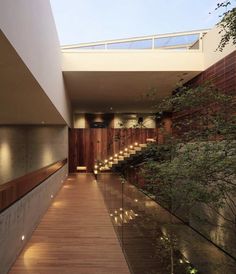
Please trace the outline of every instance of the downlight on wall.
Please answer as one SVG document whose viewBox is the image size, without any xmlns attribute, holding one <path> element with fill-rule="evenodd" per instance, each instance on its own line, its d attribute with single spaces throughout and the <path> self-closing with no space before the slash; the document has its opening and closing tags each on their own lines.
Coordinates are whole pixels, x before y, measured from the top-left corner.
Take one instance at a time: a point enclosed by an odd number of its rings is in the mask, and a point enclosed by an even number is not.
<svg viewBox="0 0 236 274">
<path fill-rule="evenodd" d="M 0 178 L 10 178 L 12 173 L 13 173 L 12 155 L 12 150 L 10 144 L 6 141 L 2 141 L 4 142 L 0 143 L 0 162 L 2 166 L 1 167 L 1 171 Z"/>
<path fill-rule="evenodd" d="M 44 145 L 43 149 L 42 158 L 42 166 L 46 166 L 52 163 L 53 161 L 53 155 L 51 149 L 51 147 L 47 144 L 48 145 Z"/>
</svg>

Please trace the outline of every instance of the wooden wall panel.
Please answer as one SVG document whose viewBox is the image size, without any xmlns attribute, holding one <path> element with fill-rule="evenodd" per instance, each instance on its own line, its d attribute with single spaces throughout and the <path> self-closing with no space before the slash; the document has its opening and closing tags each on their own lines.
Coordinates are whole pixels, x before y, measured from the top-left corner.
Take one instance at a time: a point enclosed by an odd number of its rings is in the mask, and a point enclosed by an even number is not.
<svg viewBox="0 0 236 274">
<path fill-rule="evenodd" d="M 210 67 L 206 70 L 185 84 L 192 87 L 208 82 L 211 83 L 221 91 L 236 96 L 236 50 L 230 54 Z M 182 111 L 177 113 L 173 113 L 173 123 L 181 119 L 188 118 L 186 117 L 197 115 L 201 109 L 194 109 L 190 111 Z"/>
<path fill-rule="evenodd" d="M 186 84 L 188 84 L 192 86 L 204 83 L 209 81 L 211 82 L 218 88 L 224 92 L 230 92 L 235 94 L 236 92 L 236 51 L 235 51 L 230 54 L 210 67 L 206 70 L 191 80 Z"/>
<path fill-rule="evenodd" d="M 96 160 L 103 160 L 113 155 L 121 150 L 125 148 L 125 146 L 133 144 L 134 142 L 145 143 L 147 138 L 152 138 L 156 137 L 157 129 L 137 129 L 133 128 L 127 129 L 100 128 L 96 129 L 70 129 L 69 134 L 69 168 L 70 172 L 76 172 L 76 166 L 86 166 L 88 172 L 92 172 Z"/>
</svg>

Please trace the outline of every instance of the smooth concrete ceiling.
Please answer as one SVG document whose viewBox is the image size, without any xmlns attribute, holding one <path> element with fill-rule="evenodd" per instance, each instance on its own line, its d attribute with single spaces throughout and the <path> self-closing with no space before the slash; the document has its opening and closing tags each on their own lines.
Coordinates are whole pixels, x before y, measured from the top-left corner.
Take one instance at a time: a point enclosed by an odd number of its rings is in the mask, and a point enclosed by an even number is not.
<svg viewBox="0 0 236 274">
<path fill-rule="evenodd" d="M 43 122 L 47 124 L 65 124 L 65 122 L 36 80 L 3 33 L 4 32 L 0 31 L 0 124 L 39 124 Z"/>
<path fill-rule="evenodd" d="M 158 100 L 167 96 L 176 88 L 177 84 L 181 79 L 186 82 L 201 72 L 199 71 L 191 71 L 173 72 L 169 71 L 157 72 L 99 72 L 65 71 L 63 72 L 70 98 L 75 112 L 130 112 L 152 112 L 153 102 L 144 97 L 151 88 L 156 88 Z"/>
</svg>

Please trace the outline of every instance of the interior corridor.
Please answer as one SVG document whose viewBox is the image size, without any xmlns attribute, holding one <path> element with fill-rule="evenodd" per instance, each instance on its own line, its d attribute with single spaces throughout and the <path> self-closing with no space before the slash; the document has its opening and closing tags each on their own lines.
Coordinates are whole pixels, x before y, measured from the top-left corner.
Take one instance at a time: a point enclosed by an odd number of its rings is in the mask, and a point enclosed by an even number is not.
<svg viewBox="0 0 236 274">
<path fill-rule="evenodd" d="M 91 174 L 76 174 L 68 177 L 52 204 L 37 228 L 33 233 L 31 238 L 16 261 L 9 273 L 12 274 L 75 274 L 130 274 L 129 270 L 113 227 L 101 193 L 96 182 Z"/>
</svg>

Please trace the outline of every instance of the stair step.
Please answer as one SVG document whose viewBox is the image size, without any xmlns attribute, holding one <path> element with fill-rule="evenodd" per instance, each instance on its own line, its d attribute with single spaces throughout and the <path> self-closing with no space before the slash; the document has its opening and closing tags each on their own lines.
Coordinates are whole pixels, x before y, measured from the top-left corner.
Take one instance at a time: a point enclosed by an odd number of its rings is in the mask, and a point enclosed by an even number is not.
<svg viewBox="0 0 236 274">
<path fill-rule="evenodd" d="M 77 166 L 76 169 L 78 171 L 87 171 L 87 167 L 85 166 Z"/>
<path fill-rule="evenodd" d="M 140 147 L 143 148 L 147 147 L 147 144 L 139 144 Z"/>
<path fill-rule="evenodd" d="M 102 168 L 101 166 L 100 171 L 107 171 L 111 169 L 107 166 L 103 167 Z"/>
<path fill-rule="evenodd" d="M 125 162 L 126 162 L 125 159 L 119 159 L 118 162 L 118 164 Z"/>
<path fill-rule="evenodd" d="M 153 138 L 148 138 L 147 137 L 146 142 L 155 142 L 157 141 Z"/>
<path fill-rule="evenodd" d="M 148 144 L 147 143 L 149 142 L 155 142 L 157 141 L 153 138 L 147 138 L 146 141 L 148 142 L 146 143 L 140 144 L 137 143 L 133 145 L 127 147 L 127 148 L 121 151 L 124 153 L 120 154 L 116 154 L 117 156 L 118 157 L 113 156 L 113 160 L 111 160 L 112 158 L 105 164 L 103 165 L 102 169 L 103 171 L 108 170 L 109 170 L 117 165 L 118 165 L 129 160 L 129 158 L 132 158 L 135 154 L 139 154 L 140 151 L 142 151 L 142 149 L 147 147 Z"/>
</svg>

